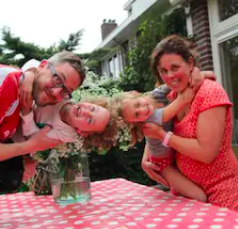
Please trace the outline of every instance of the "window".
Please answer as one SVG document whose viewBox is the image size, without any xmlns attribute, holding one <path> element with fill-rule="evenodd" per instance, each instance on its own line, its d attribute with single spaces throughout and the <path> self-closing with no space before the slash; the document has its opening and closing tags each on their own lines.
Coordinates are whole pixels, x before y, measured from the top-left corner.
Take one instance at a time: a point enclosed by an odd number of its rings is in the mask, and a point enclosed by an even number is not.
<svg viewBox="0 0 238 229">
<path fill-rule="evenodd" d="M 136 33 L 136 37 L 137 39 L 140 38 L 140 37 L 142 33 L 141 29 L 140 31 L 139 29 Z"/>
<path fill-rule="evenodd" d="M 114 68 L 113 59 L 112 57 L 109 61 L 109 77 L 112 78 L 114 77 Z"/>
<path fill-rule="evenodd" d="M 128 18 L 132 13 L 132 8 L 131 6 L 128 10 Z"/>
<path fill-rule="evenodd" d="M 119 78 L 120 71 L 119 68 L 119 58 L 117 56 L 116 54 L 114 57 L 114 68 L 115 72 L 114 70 L 115 74 L 114 76 L 117 78 Z"/>
<path fill-rule="evenodd" d="M 234 142 L 238 142 L 238 89 L 238 40 L 238 36 L 221 43 L 220 46 L 220 54 L 222 71 L 223 79 L 223 83 L 225 88 L 226 88 L 230 98 L 234 105 L 234 128 L 233 132 L 234 132 L 233 140 Z"/>
<path fill-rule="evenodd" d="M 236 0 L 218 0 L 219 15 L 220 21 L 222 21 L 229 18 L 234 15 L 238 13 L 238 1 Z"/>
<path fill-rule="evenodd" d="M 238 144 L 238 83 L 238 0 L 208 0 L 209 20 L 211 35 L 212 52 L 213 54 L 214 71 L 217 77 L 219 82 L 222 83 L 228 94 L 230 99 L 233 103 L 233 119 L 234 117 L 233 142 L 234 144 Z"/>
<path fill-rule="evenodd" d="M 114 78 L 118 78 L 120 73 L 120 68 L 118 55 L 114 55 L 113 57 L 109 59 L 108 64 L 109 62 L 109 77 Z"/>
</svg>

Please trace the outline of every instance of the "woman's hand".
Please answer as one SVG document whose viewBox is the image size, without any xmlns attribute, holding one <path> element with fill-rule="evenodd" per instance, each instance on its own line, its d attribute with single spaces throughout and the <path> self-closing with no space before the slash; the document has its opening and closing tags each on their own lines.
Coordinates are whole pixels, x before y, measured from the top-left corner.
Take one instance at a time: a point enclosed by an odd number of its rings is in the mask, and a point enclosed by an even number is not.
<svg viewBox="0 0 238 229">
<path fill-rule="evenodd" d="M 164 138 L 166 134 L 167 133 L 163 130 L 162 126 L 157 125 L 152 123 L 145 123 L 144 125 L 143 123 L 142 130 L 144 135 L 149 138 L 159 139 L 160 140 L 164 139 Z"/>
</svg>

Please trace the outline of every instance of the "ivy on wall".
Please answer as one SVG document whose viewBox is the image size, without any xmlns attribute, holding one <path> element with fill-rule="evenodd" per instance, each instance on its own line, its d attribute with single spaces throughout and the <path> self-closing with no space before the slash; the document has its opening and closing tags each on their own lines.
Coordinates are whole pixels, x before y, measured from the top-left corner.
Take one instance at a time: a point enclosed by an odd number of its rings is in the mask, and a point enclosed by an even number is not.
<svg viewBox="0 0 238 229">
<path fill-rule="evenodd" d="M 169 15 L 162 18 L 159 16 L 155 15 L 142 22 L 138 29 L 140 35 L 132 46 L 127 55 L 129 64 L 125 69 L 123 74 L 121 76 L 122 79 L 120 83 L 120 87 L 124 90 L 137 90 L 143 92 L 153 90 L 156 80 L 153 76 L 149 68 L 150 64 L 150 56 L 157 43 L 166 36 L 173 34 L 178 34 L 183 36 L 187 36 L 186 27 L 186 20 L 185 15 L 183 9 L 178 9 Z"/>
</svg>

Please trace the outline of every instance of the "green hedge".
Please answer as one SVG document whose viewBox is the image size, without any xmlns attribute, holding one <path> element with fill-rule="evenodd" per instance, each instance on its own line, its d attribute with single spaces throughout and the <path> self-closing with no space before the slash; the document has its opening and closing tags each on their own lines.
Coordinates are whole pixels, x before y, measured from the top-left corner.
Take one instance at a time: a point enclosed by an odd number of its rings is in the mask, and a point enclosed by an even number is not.
<svg viewBox="0 0 238 229">
<path fill-rule="evenodd" d="M 148 185 L 155 185 L 155 181 L 154 183 L 141 168 L 141 160 L 143 155 L 144 147 L 144 142 L 138 143 L 135 147 L 126 152 L 121 151 L 117 148 L 114 148 L 105 155 L 100 155 L 93 152 L 89 154 L 89 161 L 90 173 L 91 181 L 96 181 L 115 178 L 124 178 L 131 181 L 141 184 Z"/>
</svg>

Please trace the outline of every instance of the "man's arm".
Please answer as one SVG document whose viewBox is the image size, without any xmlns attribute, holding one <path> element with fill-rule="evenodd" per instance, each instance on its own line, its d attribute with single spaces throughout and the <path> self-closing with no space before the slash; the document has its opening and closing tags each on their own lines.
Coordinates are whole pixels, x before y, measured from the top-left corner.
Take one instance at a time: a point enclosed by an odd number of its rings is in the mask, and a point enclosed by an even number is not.
<svg viewBox="0 0 238 229">
<path fill-rule="evenodd" d="M 2 161 L 18 156 L 28 154 L 31 152 L 39 151 L 43 151 L 43 150 L 55 147 L 57 145 L 62 143 L 61 141 L 57 140 L 51 139 L 46 136 L 48 131 L 50 130 L 50 126 L 46 126 L 37 133 L 27 140 L 23 142 L 19 143 L 15 143 L 9 144 L 0 143 L 0 161 Z"/>
<path fill-rule="evenodd" d="M 29 153 L 27 149 L 27 142 L 23 142 L 19 143 L 15 143 L 9 144 L 0 143 L 0 149 L 1 153 L 0 154 L 0 161 L 2 161 L 15 157 L 23 155 Z"/>
</svg>

